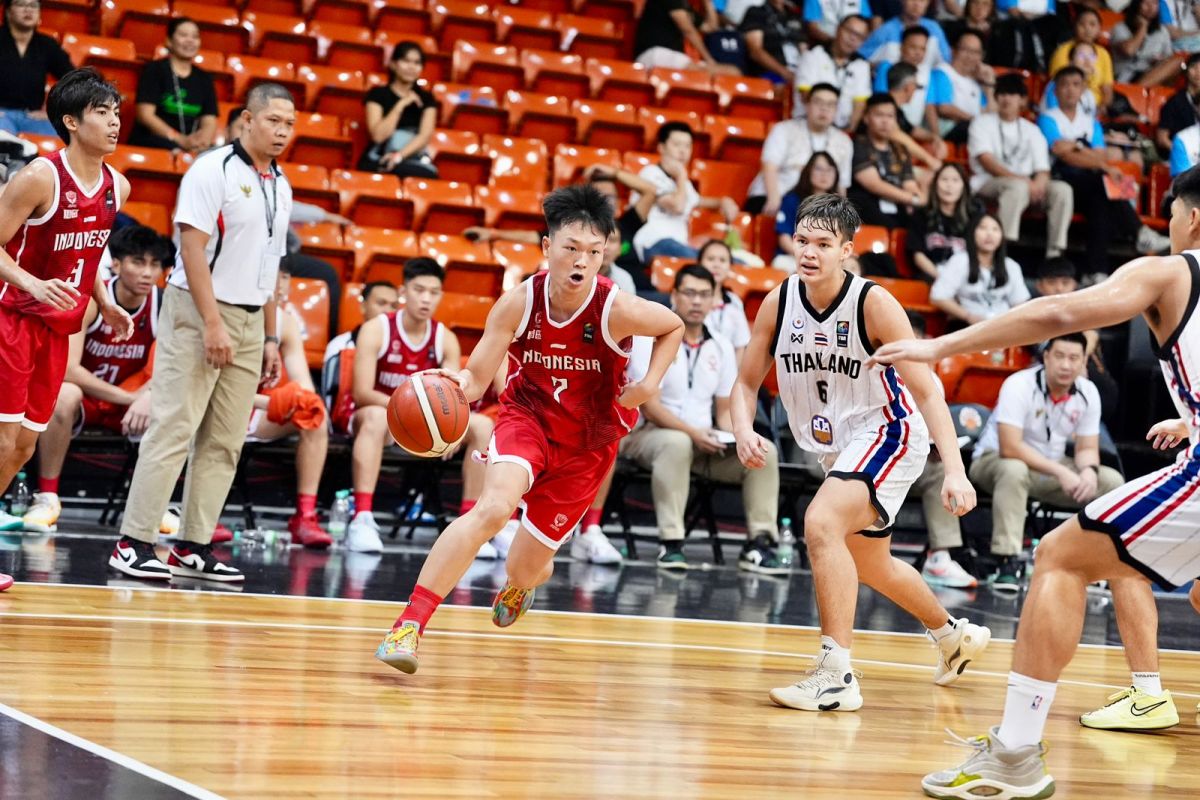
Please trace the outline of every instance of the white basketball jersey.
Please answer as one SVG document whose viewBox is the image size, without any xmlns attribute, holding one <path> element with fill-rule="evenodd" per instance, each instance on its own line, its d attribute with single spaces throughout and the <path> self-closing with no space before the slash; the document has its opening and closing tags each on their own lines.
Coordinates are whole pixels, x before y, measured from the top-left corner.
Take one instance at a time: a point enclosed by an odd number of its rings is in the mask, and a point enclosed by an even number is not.
<svg viewBox="0 0 1200 800">
<path fill-rule="evenodd" d="M 1187 262 L 1191 276 L 1190 297 L 1184 314 L 1178 326 L 1163 344 L 1154 348 L 1171 395 L 1179 415 L 1188 425 L 1190 442 L 1189 457 L 1200 458 L 1200 327 L 1195 312 L 1200 293 L 1200 249 L 1181 253 Z"/>
<path fill-rule="evenodd" d="M 864 308 L 867 293 L 876 284 L 848 273 L 839 295 L 825 311 L 818 313 L 808 302 L 804 285 L 797 274 L 788 277 L 781 290 L 773 353 L 781 397 L 796 442 L 805 450 L 822 454 L 837 453 L 846 448 L 854 437 L 905 420 L 915 438 L 927 440 L 927 429 L 909 392 L 894 367 L 865 366 L 874 349 L 868 340 Z"/>
</svg>

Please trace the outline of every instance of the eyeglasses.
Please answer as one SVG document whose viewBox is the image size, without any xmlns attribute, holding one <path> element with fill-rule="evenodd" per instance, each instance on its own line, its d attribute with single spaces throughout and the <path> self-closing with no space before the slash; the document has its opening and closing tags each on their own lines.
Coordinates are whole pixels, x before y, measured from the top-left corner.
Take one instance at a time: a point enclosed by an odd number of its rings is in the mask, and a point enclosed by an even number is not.
<svg viewBox="0 0 1200 800">
<path fill-rule="evenodd" d="M 22 9 L 40 9 L 40 4 L 39 0 L 15 0 L 9 4 L 11 8 Z"/>
<path fill-rule="evenodd" d="M 711 300 L 715 293 L 711 290 L 676 290 L 677 293 L 684 298 L 690 300 Z"/>
</svg>

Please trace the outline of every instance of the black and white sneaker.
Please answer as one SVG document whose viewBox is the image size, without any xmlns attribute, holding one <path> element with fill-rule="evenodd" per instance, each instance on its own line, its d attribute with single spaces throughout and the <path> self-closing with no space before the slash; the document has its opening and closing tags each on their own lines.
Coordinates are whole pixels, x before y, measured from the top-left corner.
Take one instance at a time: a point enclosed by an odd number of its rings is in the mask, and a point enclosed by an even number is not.
<svg viewBox="0 0 1200 800">
<path fill-rule="evenodd" d="M 108 562 L 110 567 L 133 577 L 152 580 L 169 580 L 172 572 L 157 556 L 154 545 L 123 535 L 114 548 Z"/>
<path fill-rule="evenodd" d="M 788 575 L 791 571 L 791 567 L 783 564 L 778 557 L 770 537 L 766 535 L 761 535 L 745 545 L 739 556 L 738 567 L 743 570 L 766 575 Z"/>
<path fill-rule="evenodd" d="M 220 561 L 212 554 L 212 545 L 182 541 L 176 543 L 172 548 L 168 564 L 172 576 L 226 582 L 243 581 L 245 576 L 239 570 Z"/>
</svg>

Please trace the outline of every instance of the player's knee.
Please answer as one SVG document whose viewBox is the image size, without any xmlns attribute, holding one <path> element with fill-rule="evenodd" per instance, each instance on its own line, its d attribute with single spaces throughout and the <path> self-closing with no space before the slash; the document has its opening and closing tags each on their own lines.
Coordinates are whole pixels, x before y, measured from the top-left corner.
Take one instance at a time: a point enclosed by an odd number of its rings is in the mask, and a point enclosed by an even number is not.
<svg viewBox="0 0 1200 800">
<path fill-rule="evenodd" d="M 844 524 L 837 515 L 823 508 L 815 508 L 811 504 L 805 512 L 804 523 L 804 539 L 809 546 L 823 546 L 845 536 Z"/>
<path fill-rule="evenodd" d="M 478 449 L 487 445 L 492 435 L 494 424 L 490 417 L 480 414 L 472 413 L 469 418 L 466 440 Z"/>
<path fill-rule="evenodd" d="M 12 453 L 12 458 L 18 466 L 28 463 L 33 457 L 36 447 L 36 438 L 30 437 L 18 437 L 14 443 Z"/>
<path fill-rule="evenodd" d="M 512 515 L 517 505 L 504 499 L 495 497 L 482 497 L 476 504 L 469 513 L 474 517 L 476 528 L 482 534 L 486 533 L 485 539 L 489 538 L 504 526 Z"/>
<path fill-rule="evenodd" d="M 1035 576 L 1039 573 L 1048 573 L 1052 571 L 1069 571 L 1075 568 L 1077 560 L 1071 553 L 1068 545 L 1059 531 L 1053 531 L 1040 541 L 1035 552 Z"/>
<path fill-rule="evenodd" d="M 60 422 L 73 423 L 81 405 L 83 397 L 82 391 L 78 385 L 64 382 L 57 397 L 54 412 L 55 421 Z"/>
<path fill-rule="evenodd" d="M 357 418 L 355 422 L 356 430 L 362 433 L 381 433 L 387 430 L 386 411 L 382 406 L 368 406 L 356 411 Z"/>
</svg>

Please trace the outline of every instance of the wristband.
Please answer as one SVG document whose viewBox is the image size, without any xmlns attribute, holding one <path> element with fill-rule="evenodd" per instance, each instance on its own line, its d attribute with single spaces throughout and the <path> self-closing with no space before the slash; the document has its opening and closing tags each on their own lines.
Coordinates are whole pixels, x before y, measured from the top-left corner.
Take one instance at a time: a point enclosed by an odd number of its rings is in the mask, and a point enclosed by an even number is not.
<svg viewBox="0 0 1200 800">
<path fill-rule="evenodd" d="M 279 346 L 280 342 L 279 337 L 272 335 L 268 335 L 264 337 L 264 344 L 269 343 L 273 343 Z"/>
</svg>

